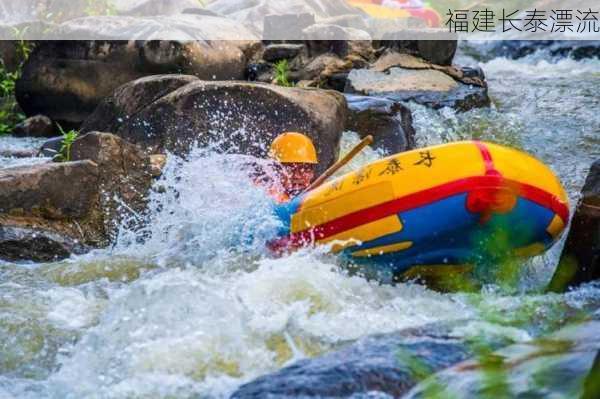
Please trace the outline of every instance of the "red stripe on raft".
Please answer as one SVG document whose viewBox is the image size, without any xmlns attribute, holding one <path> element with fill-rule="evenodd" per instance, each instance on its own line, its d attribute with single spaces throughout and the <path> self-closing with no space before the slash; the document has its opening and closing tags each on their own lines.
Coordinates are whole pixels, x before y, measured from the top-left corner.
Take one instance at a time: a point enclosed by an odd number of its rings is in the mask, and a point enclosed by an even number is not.
<svg viewBox="0 0 600 399">
<path fill-rule="evenodd" d="M 495 168 L 492 156 L 488 148 L 485 143 L 475 140 L 474 143 L 478 148 L 482 156 L 484 163 L 486 176 L 501 176 L 501 173 Z"/>
<path fill-rule="evenodd" d="M 489 175 L 466 178 L 428 189 L 346 215 L 326 223 L 280 238 L 269 243 L 269 247 L 274 250 L 285 248 L 297 248 L 312 242 L 330 237 L 347 230 L 396 214 L 413 209 L 459 194 L 486 187 L 496 188 L 509 186 L 522 197 L 538 204 L 557 213 L 566 224 L 569 217 L 569 211 L 567 206 L 555 196 L 535 187 L 523 183 L 507 180 L 498 175 Z"/>
</svg>

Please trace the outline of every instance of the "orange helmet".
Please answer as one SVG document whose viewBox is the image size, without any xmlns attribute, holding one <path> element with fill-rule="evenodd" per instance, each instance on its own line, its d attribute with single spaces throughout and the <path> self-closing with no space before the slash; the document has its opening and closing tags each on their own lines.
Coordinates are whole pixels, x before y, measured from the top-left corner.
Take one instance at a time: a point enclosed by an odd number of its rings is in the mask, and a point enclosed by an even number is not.
<svg viewBox="0 0 600 399">
<path fill-rule="evenodd" d="M 271 158 L 281 163 L 303 163 L 316 164 L 318 161 L 315 147 L 311 139 L 302 133 L 292 132 L 285 132 L 276 137 L 272 143 L 270 148 L 269 155 Z"/>
</svg>

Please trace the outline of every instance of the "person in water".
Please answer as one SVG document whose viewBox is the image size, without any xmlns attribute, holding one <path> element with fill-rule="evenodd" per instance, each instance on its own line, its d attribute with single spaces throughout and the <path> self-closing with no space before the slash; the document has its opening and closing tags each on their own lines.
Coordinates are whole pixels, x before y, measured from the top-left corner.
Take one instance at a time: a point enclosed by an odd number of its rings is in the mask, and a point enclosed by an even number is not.
<svg viewBox="0 0 600 399">
<path fill-rule="evenodd" d="M 276 181 L 272 182 L 267 188 L 267 193 L 280 203 L 287 202 L 304 191 L 311 183 L 315 176 L 315 168 L 318 161 L 316 150 L 312 140 L 304 134 L 296 132 L 285 132 L 276 137 L 270 146 L 269 157 L 276 162 Z"/>
</svg>

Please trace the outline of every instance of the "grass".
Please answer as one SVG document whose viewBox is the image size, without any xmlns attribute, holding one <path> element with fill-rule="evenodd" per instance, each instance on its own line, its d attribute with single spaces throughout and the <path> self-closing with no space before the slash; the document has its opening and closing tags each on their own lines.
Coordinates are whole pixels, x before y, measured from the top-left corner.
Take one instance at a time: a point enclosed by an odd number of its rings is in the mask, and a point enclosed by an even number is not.
<svg viewBox="0 0 600 399">
<path fill-rule="evenodd" d="M 59 129 L 62 135 L 61 147 L 58 153 L 54 156 L 54 160 L 60 162 L 67 162 L 71 161 L 71 149 L 72 145 L 79 135 L 79 132 L 72 129 L 68 131 L 64 131 L 62 127 L 59 125 Z"/>
<path fill-rule="evenodd" d="M 289 65 L 288 61 L 284 59 L 280 61 L 275 64 L 275 81 L 277 85 L 285 87 L 292 87 L 295 85 L 289 81 Z"/>
</svg>

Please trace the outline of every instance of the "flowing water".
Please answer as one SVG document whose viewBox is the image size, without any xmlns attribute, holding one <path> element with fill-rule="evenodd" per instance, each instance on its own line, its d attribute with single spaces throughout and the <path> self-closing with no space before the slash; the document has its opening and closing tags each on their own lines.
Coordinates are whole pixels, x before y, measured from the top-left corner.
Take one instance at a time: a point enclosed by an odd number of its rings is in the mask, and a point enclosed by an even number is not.
<svg viewBox="0 0 600 399">
<path fill-rule="evenodd" d="M 591 284 L 563 295 L 541 293 L 555 267 L 561 246 L 523 265 L 517 291 L 487 284 L 480 292 L 441 294 L 415 284 L 384 285 L 345 273 L 336 258 L 318 251 L 303 251 L 278 259 L 267 256 L 263 241 L 278 229 L 278 221 L 271 216 L 266 195 L 249 183 L 237 157 L 198 149 L 186 162 L 172 156 L 151 200 L 151 225 L 143 232 L 122 231 L 114 247 L 53 264 L 0 264 L 0 398 L 109 398 L 226 397 L 243 383 L 296 360 L 323 353 L 367 335 L 448 320 L 466 320 L 454 333 L 459 336 L 495 336 L 512 341 L 527 341 L 597 309 L 600 305 L 600 286 Z M 574 204 L 591 162 L 600 157 L 600 61 L 545 60 L 541 54 L 517 61 L 496 58 L 481 65 L 487 76 L 494 107 L 460 114 L 448 109 L 436 111 L 412 104 L 419 145 L 475 137 L 521 147 L 550 164 L 562 179 Z M 353 168 L 382 155 L 369 150 L 348 168 Z M 358 140 L 356 134 L 346 133 L 343 144 L 346 149 Z M 474 64 L 478 60 L 461 54 L 456 62 Z"/>
</svg>

